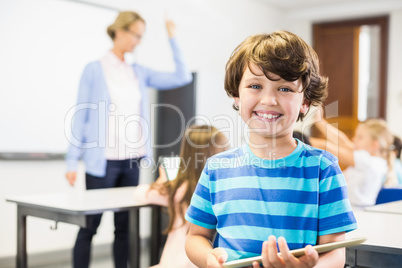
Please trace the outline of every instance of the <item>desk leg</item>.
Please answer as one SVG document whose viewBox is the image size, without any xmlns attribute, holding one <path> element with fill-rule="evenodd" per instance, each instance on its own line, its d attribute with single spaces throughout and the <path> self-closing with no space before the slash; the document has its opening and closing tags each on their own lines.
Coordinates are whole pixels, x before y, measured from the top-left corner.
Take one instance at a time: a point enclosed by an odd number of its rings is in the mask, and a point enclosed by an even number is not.
<svg viewBox="0 0 402 268">
<path fill-rule="evenodd" d="M 129 253 L 129 267 L 132 268 L 139 268 L 140 266 L 140 246 L 139 223 L 139 209 L 133 209 L 129 211 L 130 222 L 129 223 L 130 228 L 129 233 L 130 234 L 129 241 L 130 250 Z"/>
<path fill-rule="evenodd" d="M 161 209 L 158 207 L 153 207 L 152 210 L 151 232 L 151 241 L 150 250 L 151 248 L 150 257 L 150 263 L 151 265 L 155 265 L 159 263 L 160 256 L 159 251 L 160 251 L 161 239 Z"/>
<path fill-rule="evenodd" d="M 18 207 L 17 210 L 17 252 L 16 267 L 19 268 L 26 268 L 27 266 L 27 252 L 26 245 L 27 247 L 26 234 L 26 220 L 27 216 L 25 215 L 20 207 Z"/>
</svg>

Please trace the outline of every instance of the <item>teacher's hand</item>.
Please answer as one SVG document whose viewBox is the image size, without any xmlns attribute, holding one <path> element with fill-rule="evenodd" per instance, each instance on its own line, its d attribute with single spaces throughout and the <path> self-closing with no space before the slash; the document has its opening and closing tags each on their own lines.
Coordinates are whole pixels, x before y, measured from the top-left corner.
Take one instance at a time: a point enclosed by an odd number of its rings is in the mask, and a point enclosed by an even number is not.
<svg viewBox="0 0 402 268">
<path fill-rule="evenodd" d="M 166 19 L 166 26 L 169 38 L 173 38 L 176 34 L 176 27 L 175 23 L 171 20 L 170 19 Z"/>
<path fill-rule="evenodd" d="M 75 171 L 71 171 L 66 173 L 66 177 L 68 181 L 71 186 L 75 186 L 74 185 L 76 181 L 77 176 L 77 172 Z"/>
</svg>

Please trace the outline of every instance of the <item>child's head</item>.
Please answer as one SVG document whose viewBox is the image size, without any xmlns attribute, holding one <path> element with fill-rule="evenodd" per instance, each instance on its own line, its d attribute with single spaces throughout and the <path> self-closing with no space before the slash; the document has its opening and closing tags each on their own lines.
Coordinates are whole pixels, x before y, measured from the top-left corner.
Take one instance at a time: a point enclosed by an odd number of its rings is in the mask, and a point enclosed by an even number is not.
<svg viewBox="0 0 402 268">
<path fill-rule="evenodd" d="M 353 140 L 355 145 L 355 149 L 359 150 L 364 150 L 368 151 L 371 155 L 381 157 L 387 160 L 388 169 L 384 184 L 386 186 L 393 186 L 397 184 L 397 180 L 396 175 L 394 168 L 394 164 L 395 156 L 392 149 L 393 146 L 394 136 L 389 129 L 385 120 L 379 119 L 369 119 L 362 122 L 357 126 Z"/>
<path fill-rule="evenodd" d="M 353 139 L 354 144 L 356 150 L 364 150 L 368 151 L 372 155 L 379 156 L 387 159 L 389 155 L 392 143 L 393 143 L 393 136 L 387 125 L 385 121 L 381 119 L 368 119 L 358 124 Z"/>
<path fill-rule="evenodd" d="M 251 65 L 257 66 L 266 77 L 271 80 L 275 80 L 270 73 L 275 74 L 281 78 L 288 81 L 295 81 L 301 78 L 302 89 L 304 97 L 308 104 L 318 105 L 322 103 L 327 95 L 327 86 L 328 82 L 326 77 L 322 77 L 319 73 L 319 61 L 316 52 L 298 36 L 286 31 L 277 31 L 270 34 L 262 34 L 251 36 L 242 42 L 233 52 L 226 66 L 226 70 L 224 86 L 227 93 L 230 97 L 239 97 L 239 87 L 245 71 Z M 304 114 L 300 113 L 297 119 L 303 119 Z M 235 104 L 234 109 L 238 109 Z"/>
<path fill-rule="evenodd" d="M 178 181 L 183 180 L 191 180 L 195 187 L 207 159 L 208 158 L 219 152 L 225 151 L 228 147 L 227 139 L 220 131 L 213 126 L 207 125 L 193 125 L 186 130 L 182 140 L 180 153 L 181 163 L 177 177 Z"/>
<path fill-rule="evenodd" d="M 193 125 L 186 130 L 182 139 L 180 154 L 180 159 L 181 159 L 178 173 L 175 179 L 165 183 L 163 191 L 169 195 L 169 200 L 168 211 L 170 216 L 168 226 L 165 231 L 166 234 L 172 230 L 175 217 L 177 212 L 181 216 L 184 223 L 184 216 L 185 212 L 182 206 L 179 206 L 179 211 L 176 211 L 176 209 L 174 197 L 178 188 L 184 183 L 187 183 L 187 188 L 183 198 L 180 203 L 185 205 L 186 207 L 190 204 L 191 198 L 203 169 L 207 159 L 217 153 L 222 152 L 228 149 L 228 141 L 224 134 L 214 127 L 209 125 Z"/>
</svg>

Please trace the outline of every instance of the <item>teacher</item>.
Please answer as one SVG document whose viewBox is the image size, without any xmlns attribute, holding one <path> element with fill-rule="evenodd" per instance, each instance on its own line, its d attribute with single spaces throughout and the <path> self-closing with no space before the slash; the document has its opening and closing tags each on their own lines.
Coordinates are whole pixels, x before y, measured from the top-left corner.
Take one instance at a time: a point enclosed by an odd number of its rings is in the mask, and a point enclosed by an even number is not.
<svg viewBox="0 0 402 268">
<path fill-rule="evenodd" d="M 67 169 L 66 178 L 72 187 L 76 182 L 78 161 L 82 159 L 85 164 L 85 172 L 86 189 L 96 189 L 117 187 L 134 186 L 138 185 L 139 179 L 139 163 L 141 159 L 151 153 L 150 140 L 150 115 L 147 90 L 149 86 L 159 90 L 165 90 L 182 86 L 192 81 L 192 76 L 186 66 L 175 38 L 175 24 L 169 20 L 165 21 L 175 64 L 175 72 L 159 72 L 137 64 L 127 64 L 124 58 L 125 53 L 132 52 L 140 42 L 145 30 L 146 25 L 145 21 L 138 13 L 130 11 L 120 12 L 113 24 L 107 28 L 107 33 L 113 41 L 113 48 L 104 55 L 100 60 L 90 63 L 85 67 L 79 84 L 78 101 L 73 118 L 69 149 L 66 156 Z M 79 229 L 73 252 L 73 268 L 88 268 L 90 262 L 91 242 L 100 223 L 102 215 L 89 216 L 90 227 Z M 118 212 L 114 213 L 115 235 L 113 246 L 113 255 L 115 266 L 127 268 L 129 249 L 128 235 L 129 223 L 128 212 Z"/>
</svg>

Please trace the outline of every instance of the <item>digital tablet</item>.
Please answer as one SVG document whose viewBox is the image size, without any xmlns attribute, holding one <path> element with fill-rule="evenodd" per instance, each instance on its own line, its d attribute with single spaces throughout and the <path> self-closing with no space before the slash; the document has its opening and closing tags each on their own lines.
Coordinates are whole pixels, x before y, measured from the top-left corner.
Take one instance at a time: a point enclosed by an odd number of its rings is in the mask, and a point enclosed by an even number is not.
<svg viewBox="0 0 402 268">
<path fill-rule="evenodd" d="M 179 170 L 180 162 L 180 157 L 173 156 L 171 157 L 161 157 L 161 162 L 164 169 L 166 173 L 167 177 L 167 178 L 169 181 L 174 180 L 177 176 Z"/>
<path fill-rule="evenodd" d="M 360 244 L 367 240 L 366 239 L 365 237 L 358 237 L 360 238 L 345 239 L 347 240 L 313 246 L 313 247 L 318 253 L 321 253 L 333 250 L 338 248 L 355 246 Z M 240 267 L 251 266 L 254 261 L 256 261 L 260 263 L 262 262 L 262 258 L 261 256 L 257 256 L 255 257 L 254 257 L 238 260 L 228 262 L 222 264 L 226 268 L 236 268 Z M 295 257 L 299 257 L 304 255 L 305 253 L 305 248 L 301 248 L 301 249 L 290 250 L 290 254 L 291 252 Z"/>
</svg>

